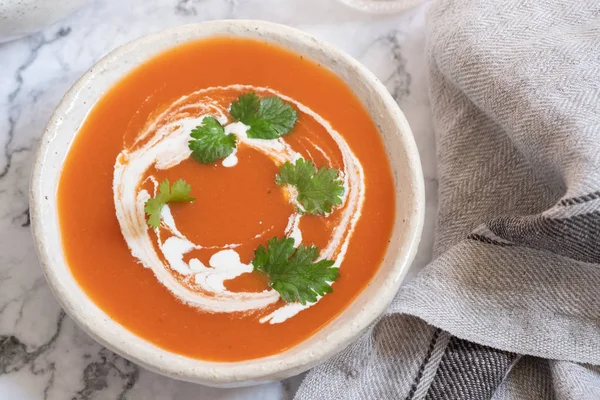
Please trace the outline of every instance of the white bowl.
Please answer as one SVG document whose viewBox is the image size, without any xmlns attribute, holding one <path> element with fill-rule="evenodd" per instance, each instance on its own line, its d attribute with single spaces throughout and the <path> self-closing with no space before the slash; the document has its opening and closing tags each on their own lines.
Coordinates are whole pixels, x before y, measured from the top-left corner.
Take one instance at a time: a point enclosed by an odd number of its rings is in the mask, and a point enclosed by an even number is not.
<svg viewBox="0 0 600 400">
<path fill-rule="evenodd" d="M 88 0 L 0 0 L 0 43 L 16 39 L 33 33 L 44 28 L 69 15 L 84 4 Z"/>
<path fill-rule="evenodd" d="M 398 13 L 409 9 L 423 2 L 425 0 L 339 0 L 343 3 L 353 8 L 366 12 L 375 14 Z"/>
<path fill-rule="evenodd" d="M 298 30 L 276 24 L 259 21 L 213 21 L 171 29 L 136 40 L 113 51 L 84 74 L 65 95 L 47 125 L 35 161 L 30 188 L 30 202 L 33 233 L 42 266 L 50 287 L 68 315 L 101 344 L 130 360 L 153 371 L 178 379 L 214 386 L 241 386 L 282 379 L 302 372 L 322 362 L 343 349 L 384 311 L 395 295 L 415 255 L 421 234 L 424 214 L 424 188 L 419 156 L 410 128 L 401 110 L 380 81 L 360 63 L 334 47 Z M 216 35 L 225 35 L 265 40 L 309 57 L 332 70 L 347 83 L 362 102 L 379 128 L 392 166 L 396 192 L 396 218 L 391 241 L 382 265 L 370 283 L 339 316 L 307 340 L 280 354 L 241 362 L 209 362 L 174 354 L 138 337 L 113 320 L 90 299 L 74 279 L 66 263 L 62 248 L 56 197 L 58 183 L 65 157 L 78 130 L 94 103 L 112 86 L 131 70 L 160 53 L 177 45 Z"/>
</svg>

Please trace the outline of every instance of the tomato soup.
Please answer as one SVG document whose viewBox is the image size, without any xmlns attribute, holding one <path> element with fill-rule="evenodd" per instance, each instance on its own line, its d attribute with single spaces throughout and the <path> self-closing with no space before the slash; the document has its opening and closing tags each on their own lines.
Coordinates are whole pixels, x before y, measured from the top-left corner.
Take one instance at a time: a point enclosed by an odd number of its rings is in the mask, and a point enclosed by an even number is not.
<svg viewBox="0 0 600 400">
<path fill-rule="evenodd" d="M 78 132 L 65 161 L 58 188 L 59 217 L 65 258 L 76 280 L 91 299 L 113 319 L 137 335 L 168 351 L 199 359 L 217 361 L 241 361 L 283 352 L 311 336 L 346 308 L 377 272 L 388 246 L 395 215 L 393 179 L 382 140 L 370 116 L 348 86 L 330 70 L 307 58 L 265 42 L 229 37 L 217 37 L 181 45 L 142 64 L 118 82 L 92 108 Z"/>
</svg>

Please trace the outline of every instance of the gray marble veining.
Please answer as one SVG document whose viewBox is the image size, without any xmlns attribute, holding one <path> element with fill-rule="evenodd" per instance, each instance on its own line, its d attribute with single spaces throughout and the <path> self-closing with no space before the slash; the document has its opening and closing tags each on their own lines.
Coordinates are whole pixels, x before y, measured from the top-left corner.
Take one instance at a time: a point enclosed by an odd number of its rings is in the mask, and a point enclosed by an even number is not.
<svg viewBox="0 0 600 400">
<path fill-rule="evenodd" d="M 39 137 L 51 113 L 63 94 L 83 72 L 109 51 L 130 40 L 165 28 L 204 20 L 230 18 L 263 19 L 295 26 L 336 45 L 361 61 L 384 82 L 407 116 L 420 150 L 426 180 L 427 210 L 424 235 L 418 256 L 409 274 L 409 278 L 430 260 L 437 201 L 437 184 L 435 160 L 435 142 L 431 123 L 424 55 L 424 7 L 393 16 L 373 16 L 350 9 L 333 0 L 135 0 L 129 1 L 98 0 L 90 2 L 72 16 L 32 36 L 0 45 L 0 400 L 64 400 L 129 399 L 133 400 L 250 399 L 284 400 L 291 399 L 302 377 L 250 388 L 217 389 L 176 381 L 147 371 L 103 348 L 84 333 L 66 316 L 52 296 L 38 264 L 29 230 L 28 183 L 33 154 Z"/>
</svg>

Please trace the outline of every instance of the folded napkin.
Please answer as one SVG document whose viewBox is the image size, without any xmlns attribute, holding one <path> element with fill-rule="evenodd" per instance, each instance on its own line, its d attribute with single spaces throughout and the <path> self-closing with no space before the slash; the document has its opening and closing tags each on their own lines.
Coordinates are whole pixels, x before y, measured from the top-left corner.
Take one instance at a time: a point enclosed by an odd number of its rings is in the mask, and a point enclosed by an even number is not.
<svg viewBox="0 0 600 400">
<path fill-rule="evenodd" d="M 297 393 L 297 399 L 600 399 L 600 187 L 600 1 L 588 0 L 439 0 L 433 3 L 428 16 L 428 52 L 432 106 L 438 146 L 439 202 L 435 260 L 401 290 L 388 311 L 358 341 L 324 365 L 311 370 Z"/>
</svg>

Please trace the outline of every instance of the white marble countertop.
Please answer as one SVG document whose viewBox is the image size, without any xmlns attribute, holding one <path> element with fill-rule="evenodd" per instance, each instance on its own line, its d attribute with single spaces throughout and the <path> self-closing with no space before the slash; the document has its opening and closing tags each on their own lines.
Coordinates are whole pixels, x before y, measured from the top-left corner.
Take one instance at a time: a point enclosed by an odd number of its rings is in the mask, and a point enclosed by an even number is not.
<svg viewBox="0 0 600 400">
<path fill-rule="evenodd" d="M 129 399 L 135 400 L 248 399 L 292 399 L 301 377 L 251 388 L 215 389 L 169 379 L 140 368 L 98 345 L 65 316 L 46 284 L 37 260 L 29 228 L 28 199 L 28 182 L 33 155 L 39 136 L 60 98 L 79 76 L 110 50 L 137 37 L 169 27 L 212 19 L 264 19 L 297 27 L 338 46 L 365 64 L 382 80 L 399 103 L 412 127 L 421 155 L 426 182 L 427 210 L 424 234 L 419 253 L 408 278 L 430 260 L 437 202 L 437 186 L 434 138 L 430 115 L 424 47 L 424 6 L 401 14 L 380 16 L 361 13 L 332 0 L 96 0 L 89 3 L 70 17 L 30 37 L 0 45 L 0 400 Z"/>
</svg>

